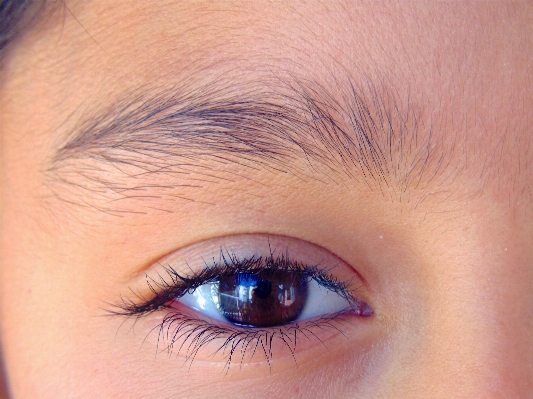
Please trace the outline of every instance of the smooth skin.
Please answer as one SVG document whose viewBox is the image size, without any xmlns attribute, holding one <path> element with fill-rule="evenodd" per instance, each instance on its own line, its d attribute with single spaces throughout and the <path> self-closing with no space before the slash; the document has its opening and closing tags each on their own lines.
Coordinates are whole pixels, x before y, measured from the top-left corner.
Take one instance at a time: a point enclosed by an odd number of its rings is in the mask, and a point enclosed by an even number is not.
<svg viewBox="0 0 533 399">
<path fill-rule="evenodd" d="M 1 168 L 1 340 L 12 398 L 271 398 L 275 397 L 390 398 L 533 398 L 533 164 L 531 120 L 533 113 L 533 6 L 527 2 L 215 2 L 70 2 L 53 6 L 12 48 L 1 74 L 0 107 Z M 417 114 L 421 147 L 431 132 L 431 145 L 443 153 L 429 168 L 441 162 L 438 175 L 403 185 L 407 170 L 399 170 L 386 188 L 354 179 L 331 184 L 269 169 L 245 169 L 234 163 L 221 167 L 204 159 L 217 177 L 232 174 L 232 181 L 204 182 L 202 188 L 172 188 L 176 178 L 155 174 L 144 181 L 149 198 L 119 200 L 123 215 L 107 211 L 114 193 L 95 194 L 96 182 L 73 172 L 65 183 L 49 176 L 53 157 L 85 115 L 112 105 L 123 94 L 146 86 L 164 88 L 193 75 L 199 81 L 218 74 L 253 81 L 281 72 L 331 88 L 348 75 L 354 82 L 382 82 L 398 101 L 400 111 Z M 168 254 L 214 238 L 258 234 L 293 238 L 322 247 L 347 263 L 363 280 L 361 292 L 376 311 L 370 319 L 354 319 L 345 337 L 325 337 L 325 346 L 301 347 L 296 364 L 286 357 L 274 358 L 271 369 L 261 360 L 225 371 L 207 356 L 188 366 L 180 355 L 157 354 L 153 338 L 142 343 L 158 314 L 142 320 L 133 329 L 120 318 L 101 317 L 106 304 L 118 301 L 152 263 Z M 101 181 L 116 179 L 116 171 L 81 161 L 68 164 L 63 171 L 82 166 Z M 163 187 L 192 201 L 162 195 Z"/>
</svg>

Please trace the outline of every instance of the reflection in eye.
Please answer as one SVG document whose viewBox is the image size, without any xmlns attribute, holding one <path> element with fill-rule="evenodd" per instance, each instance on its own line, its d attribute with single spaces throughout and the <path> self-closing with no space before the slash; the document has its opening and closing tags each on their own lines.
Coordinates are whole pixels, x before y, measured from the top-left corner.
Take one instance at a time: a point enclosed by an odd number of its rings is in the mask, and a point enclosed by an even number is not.
<svg viewBox="0 0 533 399">
<path fill-rule="evenodd" d="M 289 258 L 288 248 L 284 251 L 272 250 L 269 240 L 267 247 L 267 255 L 255 255 L 249 248 L 236 253 L 226 247 L 220 250 L 219 257 L 207 262 L 202 258 L 203 267 L 196 272 L 186 257 L 180 263 L 170 256 L 157 263 L 160 269 L 146 275 L 146 282 L 152 294 L 149 299 L 139 294 L 141 301 L 127 300 L 117 305 L 120 309 L 111 311 L 112 314 L 139 319 L 164 312 L 161 322 L 150 330 L 158 333 L 157 344 L 164 342 L 169 352 L 185 353 L 185 357 L 190 360 L 201 358 L 200 351 L 205 348 L 211 348 L 206 356 L 221 355 L 228 367 L 238 352 L 240 363 L 257 360 L 259 347 L 264 354 L 263 359 L 269 364 L 274 352 L 287 353 L 294 358 L 297 342 L 302 342 L 300 335 L 310 341 L 327 339 L 329 334 L 340 333 L 343 323 L 351 323 L 352 318 L 373 316 L 374 310 L 366 302 L 354 296 L 358 288 L 356 275 L 345 264 L 343 273 L 337 272 L 334 261 L 307 263 L 299 259 L 312 258 L 311 253 L 332 258 L 333 255 L 308 243 L 293 239 L 295 243 L 292 248 L 302 248 L 297 261 Z M 265 251 L 263 238 L 250 238 L 260 254 Z M 250 242 L 238 245 L 246 249 Z M 194 250 L 197 259 L 201 251 Z"/>
</svg>

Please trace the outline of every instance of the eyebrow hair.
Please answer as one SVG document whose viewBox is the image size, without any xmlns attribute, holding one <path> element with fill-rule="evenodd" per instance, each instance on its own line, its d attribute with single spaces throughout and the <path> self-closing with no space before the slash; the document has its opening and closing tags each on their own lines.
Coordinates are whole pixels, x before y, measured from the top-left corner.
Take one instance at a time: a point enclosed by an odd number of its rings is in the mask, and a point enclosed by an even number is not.
<svg viewBox="0 0 533 399">
<path fill-rule="evenodd" d="M 51 169 L 58 175 L 67 168 L 71 177 L 80 160 L 92 160 L 101 165 L 112 165 L 118 169 L 127 166 L 139 172 L 128 172 L 129 179 L 160 173 L 171 175 L 187 175 L 205 159 L 219 165 L 236 164 L 245 169 L 262 169 L 291 174 L 301 179 L 315 179 L 328 183 L 345 184 L 349 179 L 364 183 L 373 190 L 391 188 L 402 191 L 429 183 L 442 167 L 445 154 L 432 138 L 432 131 L 421 124 L 420 118 L 412 104 L 402 108 L 399 104 L 397 93 L 384 85 L 375 86 L 368 78 L 363 85 L 357 85 L 350 79 L 327 88 L 315 81 L 280 77 L 238 81 L 225 75 L 203 83 L 185 81 L 173 89 L 143 88 L 134 93 L 128 93 L 108 107 L 83 120 L 53 157 Z M 129 189 L 99 177 L 91 179 L 121 192 Z M 85 169 L 77 174 L 87 176 Z"/>
</svg>

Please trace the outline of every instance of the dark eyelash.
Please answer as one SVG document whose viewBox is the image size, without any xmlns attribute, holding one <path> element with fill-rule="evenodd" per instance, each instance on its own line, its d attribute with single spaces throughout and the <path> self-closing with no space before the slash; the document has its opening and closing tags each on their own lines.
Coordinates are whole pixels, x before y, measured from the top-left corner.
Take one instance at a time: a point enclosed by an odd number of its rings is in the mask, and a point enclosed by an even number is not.
<svg viewBox="0 0 533 399">
<path fill-rule="evenodd" d="M 355 298 L 352 293 L 358 288 L 351 286 L 354 280 L 340 281 L 330 273 L 333 268 L 321 268 L 319 264 L 309 265 L 291 260 L 286 252 L 264 257 L 252 257 L 241 259 L 224 248 L 220 253 L 220 258 L 218 262 L 213 259 L 211 264 L 205 263 L 204 269 L 189 276 L 182 275 L 169 265 L 163 267 L 168 279 L 159 274 L 157 279 L 147 276 L 147 283 L 154 296 L 149 300 L 139 294 L 135 294 L 140 302 L 123 299 L 121 303 L 115 304 L 113 310 L 107 310 L 109 314 L 132 318 L 136 321 L 149 314 L 162 309 L 169 309 L 162 322 L 147 334 L 158 331 L 157 349 L 159 353 L 161 341 L 167 342 L 165 349 L 171 356 L 176 350 L 178 354 L 185 351 L 185 358 L 191 365 L 200 349 L 217 339 L 223 341 L 213 355 L 220 353 L 227 357 L 224 369 L 228 370 L 238 352 L 242 364 L 248 351 L 252 350 L 250 358 L 259 350 L 263 352 L 269 367 L 272 357 L 272 344 L 275 339 L 281 340 L 288 349 L 296 363 L 295 352 L 297 343 L 301 338 L 322 340 L 314 331 L 316 329 L 344 334 L 341 327 L 349 321 L 341 316 L 359 309 L 360 316 L 369 316 L 374 313 L 370 308 L 362 306 L 363 302 Z M 173 308 L 167 303 L 188 293 L 192 293 L 200 286 L 240 272 L 257 272 L 266 270 L 283 273 L 288 271 L 300 273 L 309 280 L 313 279 L 322 286 L 346 299 L 350 305 L 347 310 L 302 322 L 295 322 L 277 327 L 261 328 L 246 328 L 209 322 Z M 182 343 L 176 348 L 178 341 Z"/>
<path fill-rule="evenodd" d="M 217 281 L 222 278 L 231 276 L 239 272 L 256 272 L 268 270 L 281 273 L 289 271 L 299 273 L 309 280 L 315 280 L 318 284 L 343 297 L 355 307 L 360 301 L 351 294 L 357 287 L 351 287 L 353 279 L 346 281 L 340 281 L 330 273 L 332 267 L 321 269 L 318 264 L 314 265 L 308 265 L 290 260 L 287 253 L 271 254 L 267 257 L 257 257 L 253 256 L 243 259 L 239 259 L 227 250 L 221 250 L 219 262 L 213 260 L 212 265 L 206 264 L 205 268 L 189 276 L 182 275 L 169 265 L 162 267 L 169 278 L 167 279 L 158 273 L 158 280 L 147 276 L 147 284 L 154 295 L 152 299 L 147 299 L 139 294 L 134 294 L 140 299 L 140 303 L 125 300 L 114 306 L 120 310 L 112 312 L 114 314 L 128 316 L 135 316 L 148 314 L 165 307 L 169 301 L 179 298 L 187 293 L 192 293 L 202 285 Z"/>
<path fill-rule="evenodd" d="M 349 320 L 340 316 L 350 311 L 348 310 L 300 323 L 294 323 L 273 328 L 259 328 L 255 329 L 223 326 L 210 323 L 182 312 L 174 311 L 167 314 L 161 323 L 150 332 L 158 331 L 158 344 L 157 351 L 160 352 L 160 344 L 162 340 L 169 343 L 162 350 L 167 352 L 170 357 L 176 350 L 178 355 L 185 350 L 185 361 L 191 365 L 197 354 L 203 347 L 220 338 L 223 343 L 212 353 L 212 357 L 220 353 L 226 358 L 224 369 L 226 373 L 237 355 L 242 365 L 249 350 L 253 351 L 249 355 L 250 361 L 257 351 L 262 351 L 270 368 L 273 355 L 272 347 L 274 339 L 280 339 L 290 352 L 295 363 L 297 364 L 295 355 L 297 343 L 303 338 L 310 340 L 314 338 L 327 349 L 322 340 L 313 330 L 317 329 L 330 332 L 337 332 L 345 336 L 342 328 L 346 323 L 350 324 Z M 183 341 L 177 348 L 175 344 L 181 340 Z"/>
</svg>

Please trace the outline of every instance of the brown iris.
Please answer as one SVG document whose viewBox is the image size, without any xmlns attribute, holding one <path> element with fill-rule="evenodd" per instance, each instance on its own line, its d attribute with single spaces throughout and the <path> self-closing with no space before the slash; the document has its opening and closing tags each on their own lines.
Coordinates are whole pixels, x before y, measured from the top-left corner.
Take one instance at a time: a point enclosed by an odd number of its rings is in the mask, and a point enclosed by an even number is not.
<svg viewBox="0 0 533 399">
<path fill-rule="evenodd" d="M 307 279 L 300 272 L 286 271 L 262 271 L 255 273 L 237 273 L 219 280 L 218 289 L 218 306 L 220 311 L 229 322 L 243 326 L 258 327 L 278 326 L 295 320 L 301 313 L 307 298 Z"/>
</svg>

